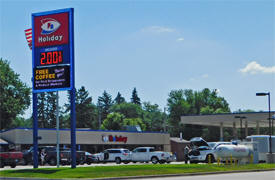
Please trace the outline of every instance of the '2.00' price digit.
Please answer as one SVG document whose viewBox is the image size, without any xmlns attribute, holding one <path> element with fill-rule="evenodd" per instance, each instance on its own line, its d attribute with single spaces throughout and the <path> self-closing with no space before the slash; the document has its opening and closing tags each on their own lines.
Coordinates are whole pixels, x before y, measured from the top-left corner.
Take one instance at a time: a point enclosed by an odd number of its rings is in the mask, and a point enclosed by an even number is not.
<svg viewBox="0 0 275 180">
<path fill-rule="evenodd" d="M 48 65 L 62 63 L 63 59 L 63 56 L 62 51 L 54 51 L 50 52 L 42 52 L 40 56 L 40 61 L 41 65 Z"/>
</svg>

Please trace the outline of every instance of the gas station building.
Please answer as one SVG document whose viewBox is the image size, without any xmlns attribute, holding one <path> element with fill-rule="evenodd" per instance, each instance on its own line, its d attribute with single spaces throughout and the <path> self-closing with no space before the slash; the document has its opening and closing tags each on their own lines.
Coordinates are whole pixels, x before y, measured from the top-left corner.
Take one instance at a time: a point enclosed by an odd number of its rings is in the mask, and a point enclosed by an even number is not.
<svg viewBox="0 0 275 180">
<path fill-rule="evenodd" d="M 83 150 L 88 151 L 92 153 L 100 152 L 104 150 L 110 148 L 127 148 L 131 150 L 139 146 L 147 146 L 154 147 L 158 150 L 169 151 L 171 150 L 170 145 L 170 137 L 169 133 L 157 132 L 143 132 L 121 131 L 108 131 L 100 130 L 80 129 L 76 129 L 76 144 L 78 150 Z M 33 145 L 33 128 L 17 128 L 0 132 L 0 138 L 12 144 L 16 145 L 18 149 L 22 150 L 27 148 Z M 38 128 L 38 138 L 39 136 L 38 145 L 57 145 L 57 133 L 56 129 Z M 70 147 L 71 142 L 70 133 L 70 129 L 60 129 L 59 133 L 60 137 L 59 144 L 65 147 Z"/>
<path fill-rule="evenodd" d="M 220 141 L 224 141 L 223 129 L 224 127 L 228 127 L 233 128 L 233 135 L 234 139 L 238 139 L 237 128 L 240 128 L 242 132 L 244 127 L 245 137 L 249 136 L 248 132 L 248 128 L 256 128 L 256 132 L 255 132 L 258 136 L 260 133 L 260 127 L 269 127 L 269 112 L 248 112 L 246 113 L 229 113 L 221 114 L 201 115 L 181 116 L 181 123 L 184 124 L 198 125 L 207 126 L 213 126 L 220 127 Z M 275 111 L 271 111 L 271 117 L 274 117 L 275 113 Z M 272 128 L 273 126 L 273 119 L 271 119 L 272 123 Z"/>
</svg>

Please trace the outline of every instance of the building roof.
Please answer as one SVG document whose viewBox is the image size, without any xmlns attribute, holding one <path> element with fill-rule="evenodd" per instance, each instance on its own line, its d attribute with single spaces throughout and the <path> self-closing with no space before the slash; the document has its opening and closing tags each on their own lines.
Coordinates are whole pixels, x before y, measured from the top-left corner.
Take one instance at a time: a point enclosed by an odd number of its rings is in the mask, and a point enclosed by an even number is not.
<svg viewBox="0 0 275 180">
<path fill-rule="evenodd" d="M 0 145 L 8 144 L 8 142 L 0 138 Z"/>
<path fill-rule="evenodd" d="M 171 137 L 170 140 L 171 141 L 178 143 L 189 143 L 191 142 L 184 139 L 181 139 L 177 137 Z"/>
<path fill-rule="evenodd" d="M 241 127 L 240 122 L 241 117 L 244 117 L 242 121 L 242 126 L 244 129 L 245 125 L 245 121 L 247 121 L 248 125 L 248 127 L 256 127 L 257 121 L 259 122 L 259 126 L 262 127 L 269 127 L 269 119 L 268 121 L 269 116 L 269 112 L 248 112 L 246 113 L 229 113 L 221 114 L 203 115 L 185 116 L 181 116 L 181 123 L 184 124 L 200 125 L 209 126 L 220 126 L 222 122 L 223 123 L 223 127 L 233 127 L 233 122 L 237 123 L 236 124 L 236 128 L 240 128 Z M 275 111 L 271 111 L 271 118 L 275 116 Z M 237 116 L 238 116 L 240 117 L 236 117 Z"/>
</svg>

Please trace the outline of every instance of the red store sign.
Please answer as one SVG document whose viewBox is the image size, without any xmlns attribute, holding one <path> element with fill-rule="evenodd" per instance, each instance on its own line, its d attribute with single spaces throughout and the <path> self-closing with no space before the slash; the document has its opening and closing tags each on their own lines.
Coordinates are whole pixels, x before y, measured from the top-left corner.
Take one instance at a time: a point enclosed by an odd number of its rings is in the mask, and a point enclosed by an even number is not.
<svg viewBox="0 0 275 180">
<path fill-rule="evenodd" d="M 128 137 L 124 136 L 119 135 L 121 136 L 106 135 L 102 135 L 102 141 L 105 142 L 122 142 L 126 143 L 127 142 L 127 138 Z"/>
<path fill-rule="evenodd" d="M 54 14 L 36 17 L 34 18 L 35 24 L 35 31 L 34 37 L 35 37 L 34 41 L 35 47 L 46 46 L 52 46 L 64 44 L 68 44 L 69 35 L 68 28 L 69 24 L 68 13 L 61 13 L 57 14 Z"/>
</svg>

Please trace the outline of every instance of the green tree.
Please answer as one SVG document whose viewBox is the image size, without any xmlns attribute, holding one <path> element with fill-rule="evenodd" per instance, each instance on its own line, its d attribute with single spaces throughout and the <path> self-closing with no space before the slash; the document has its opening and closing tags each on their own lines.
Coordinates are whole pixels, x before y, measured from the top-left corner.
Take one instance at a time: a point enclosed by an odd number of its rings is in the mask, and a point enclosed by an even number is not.
<svg viewBox="0 0 275 180">
<path fill-rule="evenodd" d="M 98 120 L 97 122 L 98 117 L 98 113 L 97 108 L 92 102 L 92 98 L 93 97 L 89 96 L 89 92 L 86 90 L 84 86 L 81 86 L 80 89 L 76 90 L 75 104 L 76 118 L 76 127 L 79 128 L 87 128 L 96 129 L 98 126 Z M 61 124 L 64 126 L 68 126 L 70 123 L 70 115 L 68 114 L 64 115 L 63 114 L 62 120 L 65 121 Z M 66 104 L 66 113 L 70 112 L 70 104 Z M 70 97 L 70 94 L 67 96 Z"/>
<path fill-rule="evenodd" d="M 48 127 L 47 118 L 47 113 L 46 104 L 47 102 L 46 97 L 46 93 L 42 92 L 43 93 L 38 93 L 37 96 L 38 101 L 37 104 L 37 111 L 38 123 L 38 127 L 43 128 L 44 128 Z"/>
<path fill-rule="evenodd" d="M 184 115 L 189 115 L 210 114 L 230 112 L 229 104 L 227 102 L 223 97 L 218 96 L 217 90 L 210 91 L 207 87 L 201 91 L 193 91 L 189 89 L 185 90 L 174 90 L 169 94 L 168 103 L 168 109 L 170 113 L 169 120 L 170 125 L 173 131 L 171 131 L 172 135 L 177 135 L 181 132 L 183 132 L 184 138 L 189 139 L 195 136 L 202 136 L 203 133 L 212 136 L 210 137 L 217 136 L 214 134 L 210 135 L 213 131 L 208 130 L 208 127 L 205 131 L 202 126 L 194 125 L 188 125 L 180 126 L 180 117 Z"/>
<path fill-rule="evenodd" d="M 79 128 L 90 128 L 94 129 L 98 126 L 97 116 L 97 110 L 96 106 L 92 103 L 92 97 L 90 97 L 88 92 L 83 85 L 77 92 L 76 95 L 76 126 Z"/>
<path fill-rule="evenodd" d="M 0 129 L 12 128 L 12 123 L 16 118 L 18 115 L 22 115 L 27 108 L 29 107 L 30 103 L 30 95 L 31 89 L 24 83 L 19 79 L 19 74 L 15 73 L 11 68 L 9 62 L 0 58 L 0 120 L 1 124 Z"/>
<path fill-rule="evenodd" d="M 132 92 L 131 102 L 134 104 L 141 105 L 140 98 L 138 96 L 136 88 L 134 88 Z"/>
<path fill-rule="evenodd" d="M 110 109 L 113 104 L 112 102 L 112 98 L 110 94 L 109 94 L 105 91 L 104 90 L 103 95 L 98 98 L 98 102 L 97 104 L 100 112 L 101 118 L 102 119 L 106 119 L 107 115 L 110 113 Z"/>
<path fill-rule="evenodd" d="M 37 109 L 38 123 L 38 127 L 43 128 L 55 128 L 56 126 L 56 108 L 57 110 L 56 101 L 56 96 L 57 98 L 56 92 L 41 92 L 43 93 L 38 93 L 37 98 L 38 98 Z"/>
<path fill-rule="evenodd" d="M 26 119 L 22 117 L 16 117 L 12 122 L 11 128 L 12 127 L 22 127 L 31 128 L 32 126 L 32 118 L 28 119 Z"/>
<path fill-rule="evenodd" d="M 116 112 L 122 114 L 127 118 L 141 118 L 143 113 L 142 109 L 139 105 L 131 103 L 123 103 L 121 104 L 115 104 L 111 107 L 110 111 L 112 112 Z"/>
<path fill-rule="evenodd" d="M 143 121 L 146 125 L 147 128 L 145 129 L 148 131 L 163 131 L 166 125 L 166 121 L 165 123 L 166 118 L 164 113 L 160 110 L 158 105 L 156 104 L 153 105 L 148 102 L 144 102 L 143 105 L 144 114 L 143 117 L 144 118 Z"/>
<path fill-rule="evenodd" d="M 171 136 L 178 136 L 180 132 L 184 131 L 183 130 L 183 126 L 181 125 L 180 124 L 180 117 L 183 115 L 187 115 L 190 111 L 190 103 L 187 102 L 184 97 L 184 91 L 182 90 L 174 90 L 169 93 L 168 102 L 169 120 L 169 128 Z M 189 97 L 187 98 L 192 98 L 190 97 Z"/>
<path fill-rule="evenodd" d="M 141 118 L 127 118 L 123 120 L 123 126 L 128 126 L 126 125 L 133 126 L 138 126 L 136 125 L 140 126 L 141 130 L 144 131 L 146 130 L 146 126 L 142 120 Z"/>
<path fill-rule="evenodd" d="M 124 97 L 122 97 L 120 93 L 119 91 L 115 99 L 114 100 L 114 104 L 118 104 L 125 103 L 126 102 Z"/>
<path fill-rule="evenodd" d="M 123 125 L 124 115 L 123 115 L 119 113 L 112 113 L 108 114 L 106 119 L 103 122 L 101 126 L 101 129 L 108 130 L 121 130 Z"/>
</svg>

